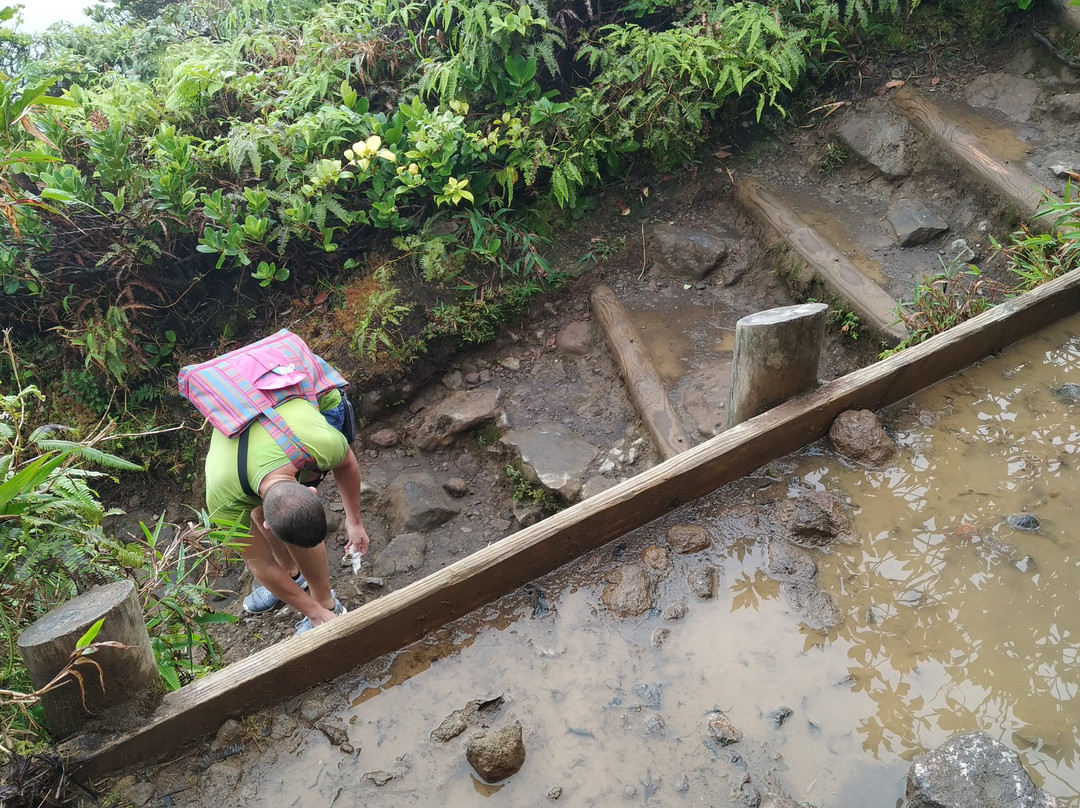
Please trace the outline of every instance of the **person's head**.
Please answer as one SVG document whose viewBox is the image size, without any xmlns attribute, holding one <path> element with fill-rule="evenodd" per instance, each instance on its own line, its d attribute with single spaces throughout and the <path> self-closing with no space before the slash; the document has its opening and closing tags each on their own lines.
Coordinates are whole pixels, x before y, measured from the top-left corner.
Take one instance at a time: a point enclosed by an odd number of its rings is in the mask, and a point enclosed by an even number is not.
<svg viewBox="0 0 1080 808">
<path fill-rule="evenodd" d="M 296 481 L 281 481 L 272 485 L 263 497 L 263 513 L 266 524 L 277 537 L 290 544 L 306 548 L 314 547 L 326 539 L 327 523 L 323 505 L 313 489 Z"/>
</svg>

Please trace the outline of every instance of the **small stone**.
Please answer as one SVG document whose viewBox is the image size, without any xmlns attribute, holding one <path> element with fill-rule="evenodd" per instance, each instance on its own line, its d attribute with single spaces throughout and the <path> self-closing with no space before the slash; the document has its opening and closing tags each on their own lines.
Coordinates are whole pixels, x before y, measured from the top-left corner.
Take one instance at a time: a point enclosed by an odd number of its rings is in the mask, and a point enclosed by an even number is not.
<svg viewBox="0 0 1080 808">
<path fill-rule="evenodd" d="M 1014 529 L 1026 532 L 1035 532 L 1039 530 L 1040 524 L 1039 520 L 1034 514 L 1024 513 L 1015 514 L 1009 515 L 1006 520 L 1010 527 Z"/>
<path fill-rule="evenodd" d="M 479 732 L 472 736 L 466 750 L 467 760 L 486 783 L 500 782 L 520 770 L 526 758 L 526 752 L 522 736 L 522 728 L 519 721 L 510 725 L 486 732 Z"/>
<path fill-rule="evenodd" d="M 623 790 L 623 798 L 627 800 L 634 799 L 637 795 L 637 787 L 631 784 L 627 784 Z"/>
<path fill-rule="evenodd" d="M 382 770 L 365 773 L 362 778 L 371 782 L 375 785 L 379 787 L 385 786 L 389 782 L 394 779 L 394 774 Z"/>
<path fill-rule="evenodd" d="M 661 647 L 670 635 L 670 630 L 666 628 L 659 628 L 653 631 L 651 639 L 651 643 L 654 648 L 658 648 Z"/>
<path fill-rule="evenodd" d="M 346 742 L 340 745 L 339 748 L 342 753 L 350 755 L 355 754 L 356 750 L 350 743 Z"/>
<path fill-rule="evenodd" d="M 481 374 L 476 372 L 467 374 L 464 378 L 465 382 L 469 385 L 478 385 L 481 381 Z"/>
<path fill-rule="evenodd" d="M 676 553 L 685 554 L 692 554 L 706 549 L 711 546 L 711 540 L 705 528 L 700 525 L 674 525 L 667 532 L 667 539 L 670 546 Z"/>
<path fill-rule="evenodd" d="M 504 368 L 511 371 L 516 371 L 520 370 L 521 364 L 520 360 L 516 357 L 511 356 L 499 360 L 499 365 Z"/>
<path fill-rule="evenodd" d="M 791 709 L 785 706 L 782 706 L 770 712 L 768 716 L 772 722 L 774 727 L 780 728 L 783 724 L 793 713 Z"/>
<path fill-rule="evenodd" d="M 663 612 L 662 616 L 664 620 L 673 621 L 679 620 L 683 618 L 687 615 L 689 609 L 685 602 L 680 602 L 669 605 Z"/>
<path fill-rule="evenodd" d="M 391 448 L 397 445 L 399 441 L 399 435 L 394 429 L 381 429 L 369 435 L 367 439 L 371 443 L 380 448 Z"/>
<path fill-rule="evenodd" d="M 710 738 L 722 746 L 727 746 L 742 740 L 742 734 L 722 712 L 714 712 L 709 714 L 707 722 L 707 730 Z"/>
<path fill-rule="evenodd" d="M 468 492 L 468 484 L 463 478 L 457 477 L 453 477 L 443 482 L 443 488 L 452 496 L 459 498 L 465 496 Z"/>
<path fill-rule="evenodd" d="M 554 801 L 559 799 L 562 795 L 563 791 L 563 786 L 553 786 L 549 791 L 547 795 L 549 799 Z"/>
<path fill-rule="evenodd" d="M 674 790 L 678 793 L 685 793 L 689 791 L 690 786 L 689 779 L 686 773 L 681 773 L 676 779 L 673 785 Z"/>
<path fill-rule="evenodd" d="M 650 714 L 645 718 L 644 725 L 646 734 L 657 734 L 663 731 L 665 723 L 661 715 L 655 714 Z"/>
<path fill-rule="evenodd" d="M 645 566 L 656 571 L 664 571 L 670 568 L 671 562 L 667 550 L 661 547 L 653 545 L 645 548 L 642 552 L 641 557 Z"/>
<path fill-rule="evenodd" d="M 695 569 L 689 572 L 687 578 L 688 585 L 692 593 L 699 598 L 705 600 L 715 597 L 716 591 L 716 569 L 710 566 Z"/>
</svg>

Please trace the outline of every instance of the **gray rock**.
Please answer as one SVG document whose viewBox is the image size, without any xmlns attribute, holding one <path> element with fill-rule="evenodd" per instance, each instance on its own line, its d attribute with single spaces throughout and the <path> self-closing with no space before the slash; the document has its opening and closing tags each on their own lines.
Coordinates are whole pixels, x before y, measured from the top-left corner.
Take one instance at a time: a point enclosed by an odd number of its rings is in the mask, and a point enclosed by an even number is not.
<svg viewBox="0 0 1080 808">
<path fill-rule="evenodd" d="M 767 569 L 769 575 L 775 579 L 782 580 L 793 579 L 811 581 L 816 578 L 818 570 L 816 560 L 808 550 L 773 537 L 767 543 L 767 554 L 768 558 Z"/>
<path fill-rule="evenodd" d="M 393 535 L 433 529 L 446 522 L 460 512 L 460 506 L 452 500 L 429 473 L 416 472 L 403 474 L 394 479 L 387 488 L 383 501 L 383 508 L 389 532 Z"/>
<path fill-rule="evenodd" d="M 496 387 L 480 388 L 453 392 L 440 402 L 427 417 L 417 432 L 415 442 L 418 447 L 426 450 L 448 445 L 456 435 L 482 423 L 496 420 L 501 399 L 501 390 Z"/>
<path fill-rule="evenodd" d="M 666 628 L 659 628 L 653 631 L 651 638 L 651 645 L 655 648 L 661 647 L 670 635 L 670 630 Z"/>
<path fill-rule="evenodd" d="M 795 610 L 799 612 L 804 623 L 813 630 L 824 632 L 834 629 L 843 623 L 845 616 L 831 595 L 812 583 L 805 581 L 787 581 L 781 587 L 782 593 Z"/>
<path fill-rule="evenodd" d="M 781 502 L 777 507 L 777 519 L 788 532 L 790 541 L 803 546 L 821 547 L 834 543 L 854 543 L 856 539 L 851 516 L 840 502 L 832 495 L 824 491 L 812 491 Z"/>
<path fill-rule="evenodd" d="M 711 546 L 712 542 L 706 529 L 702 525 L 678 524 L 668 529 L 666 536 L 669 545 L 674 552 L 681 554 L 691 554 L 703 551 Z"/>
<path fill-rule="evenodd" d="M 563 790 L 562 786 L 554 786 L 549 790 L 547 795 L 550 800 L 558 800 L 562 796 Z"/>
<path fill-rule="evenodd" d="M 602 475 L 596 475 L 590 477 L 584 484 L 580 493 L 580 498 L 584 500 L 610 489 L 619 483 L 618 481 L 609 477 Z"/>
<path fill-rule="evenodd" d="M 215 736 L 210 748 L 212 752 L 216 752 L 238 743 L 241 743 L 248 738 L 248 732 L 241 723 L 234 719 L 228 719 L 219 729 Z"/>
<path fill-rule="evenodd" d="M 316 727 L 327 739 L 333 746 L 339 747 L 348 742 L 348 733 L 344 726 L 336 723 L 320 722 Z"/>
<path fill-rule="evenodd" d="M 993 73 L 975 77 L 965 86 L 965 97 L 970 106 L 996 109 L 1016 121 L 1025 122 L 1030 119 L 1039 95 L 1039 84 L 1033 80 L 1004 73 Z"/>
<path fill-rule="evenodd" d="M 876 415 L 870 410 L 847 410 L 836 417 L 830 429 L 829 436 L 835 450 L 840 454 L 851 461 L 879 469 L 896 453 L 895 443 L 885 431 Z"/>
<path fill-rule="evenodd" d="M 410 532 L 395 537 L 379 555 L 377 563 L 380 572 L 384 575 L 396 574 L 417 569 L 423 565 L 427 547 L 427 539 L 422 533 Z"/>
<path fill-rule="evenodd" d="M 911 128 L 906 122 L 884 114 L 852 115 L 840 126 L 839 135 L 852 151 L 866 162 L 873 166 L 884 176 L 891 179 L 900 179 L 909 173 L 906 157 L 906 146 L 911 137 Z"/>
<path fill-rule="evenodd" d="M 519 455 L 525 475 L 532 483 L 537 483 L 558 494 L 566 501 L 573 501 L 581 492 L 584 474 L 599 452 L 599 448 L 575 436 L 565 426 L 549 420 L 529 429 L 512 430 L 500 438 L 501 443 L 515 450 Z"/>
<path fill-rule="evenodd" d="M 719 265 L 727 255 L 732 243 L 727 234 L 717 229 L 689 229 L 661 223 L 653 226 L 648 233 L 648 242 L 655 267 L 663 274 L 698 281 L 703 279 Z"/>
<path fill-rule="evenodd" d="M 1007 522 L 1012 529 L 1028 532 L 1035 532 L 1039 530 L 1040 524 L 1039 519 L 1034 514 L 1026 513 L 1010 514 L 1006 519 Z"/>
<path fill-rule="evenodd" d="M 716 711 L 707 715 L 707 730 L 709 739 L 717 743 L 721 746 L 727 746 L 742 740 L 743 735 L 722 712 Z"/>
<path fill-rule="evenodd" d="M 897 234 L 900 245 L 905 247 L 922 245 L 950 229 L 947 223 L 918 200 L 902 199 L 894 204 L 887 214 L 887 218 Z"/>
<path fill-rule="evenodd" d="M 768 713 L 768 716 L 775 728 L 780 728 L 793 713 L 792 709 L 785 706 L 782 706 Z"/>
<path fill-rule="evenodd" d="M 432 730 L 430 734 L 431 739 L 440 742 L 446 742 L 463 733 L 468 727 L 468 723 L 466 719 L 466 714 L 467 710 L 456 710 L 444 719 L 439 726 Z"/>
<path fill-rule="evenodd" d="M 513 724 L 490 732 L 481 732 L 473 735 L 468 744 L 466 751 L 467 760 L 485 782 L 494 783 L 504 780 L 519 771 L 525 761 L 526 751 L 522 736 L 522 728 L 519 721 Z"/>
<path fill-rule="evenodd" d="M 378 787 L 384 786 L 396 777 L 393 773 L 381 770 L 365 772 L 361 779 L 369 781 Z"/>
<path fill-rule="evenodd" d="M 682 619 L 688 614 L 689 608 L 685 602 L 677 602 L 666 607 L 662 614 L 662 619 L 669 621 L 676 621 Z"/>
<path fill-rule="evenodd" d="M 1056 389 L 1051 388 L 1052 394 L 1061 402 L 1070 405 L 1080 404 L 1080 385 L 1070 382 L 1062 385 L 1062 387 Z"/>
<path fill-rule="evenodd" d="M 717 587 L 717 569 L 709 565 L 692 569 L 687 576 L 688 587 L 693 594 L 700 599 L 705 600 L 715 598 Z"/>
<path fill-rule="evenodd" d="M 906 794 L 908 808 L 1063 808 L 1063 803 L 1036 786 L 1023 767 L 1016 752 L 997 741 L 984 732 L 976 731 L 953 736 L 938 749 L 916 756 L 908 772 Z"/>
<path fill-rule="evenodd" d="M 626 564 L 614 570 L 610 582 L 603 591 L 600 599 L 604 606 L 617 616 L 624 618 L 638 616 L 646 612 L 652 606 L 652 596 L 650 579 L 642 567 L 635 564 Z"/>
<path fill-rule="evenodd" d="M 513 512 L 514 518 L 520 528 L 528 527 L 546 518 L 547 514 L 546 510 L 542 504 L 531 499 L 515 500 L 513 504 Z"/>
<path fill-rule="evenodd" d="M 665 723 L 661 715 L 653 713 L 646 716 L 644 723 L 644 727 L 646 734 L 657 734 L 663 731 Z"/>
<path fill-rule="evenodd" d="M 588 347 L 590 331 L 588 321 L 579 320 L 571 323 L 560 330 L 556 336 L 556 348 L 565 353 L 576 356 L 584 356 L 588 351 Z"/>
</svg>

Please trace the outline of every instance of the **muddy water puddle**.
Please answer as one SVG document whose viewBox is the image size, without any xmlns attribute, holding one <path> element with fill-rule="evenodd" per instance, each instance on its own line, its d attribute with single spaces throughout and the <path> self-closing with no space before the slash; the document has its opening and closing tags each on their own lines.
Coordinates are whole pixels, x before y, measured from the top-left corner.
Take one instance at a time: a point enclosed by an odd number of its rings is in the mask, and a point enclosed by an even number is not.
<svg viewBox="0 0 1080 808">
<path fill-rule="evenodd" d="M 1080 686 L 1080 550 L 1074 533 L 1080 440 L 1080 404 L 1070 404 L 1062 386 L 1080 378 L 1080 319 L 1073 319 L 925 392 L 883 416 L 901 448 L 892 465 L 880 471 L 852 470 L 821 445 L 780 461 L 537 582 L 538 590 L 517 593 L 335 683 L 343 707 L 325 719 L 343 728 L 354 754 L 334 746 L 317 729 L 303 730 L 293 749 L 246 763 L 233 793 L 247 805 L 335 806 L 344 805 L 738 805 L 746 779 L 758 786 L 771 777 L 795 800 L 821 806 L 900 805 L 910 758 L 960 732 L 979 728 L 1017 750 L 1036 781 L 1072 806 L 1080 805 L 1074 701 Z M 825 635 L 806 629 L 767 574 L 762 541 L 741 531 L 738 514 L 770 504 L 807 485 L 827 489 L 849 501 L 861 542 L 817 554 L 820 585 L 835 597 L 848 619 Z M 671 556 L 672 569 L 654 576 L 653 608 L 640 617 L 616 620 L 599 601 L 609 571 L 664 540 L 667 527 L 682 521 L 706 525 L 715 543 L 703 553 Z M 480 783 L 464 757 L 465 741 L 482 724 L 501 725 L 521 722 L 527 755 L 523 769 L 499 785 Z M 455 709 L 501 697 L 499 710 L 450 741 L 436 742 L 429 735 Z M 742 742 L 721 748 L 707 734 L 708 717 L 719 709 L 744 735 Z M 716 597 L 702 600 L 689 591 L 687 574 L 710 564 L 719 570 Z M 671 620 L 670 606 L 687 605 L 683 618 Z"/>
</svg>

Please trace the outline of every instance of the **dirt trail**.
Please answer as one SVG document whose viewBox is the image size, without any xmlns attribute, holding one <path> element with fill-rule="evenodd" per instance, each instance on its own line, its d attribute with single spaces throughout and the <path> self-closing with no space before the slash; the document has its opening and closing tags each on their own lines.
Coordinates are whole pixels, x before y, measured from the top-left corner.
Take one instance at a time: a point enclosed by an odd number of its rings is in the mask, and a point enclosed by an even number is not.
<svg viewBox="0 0 1080 808">
<path fill-rule="evenodd" d="M 1080 114 L 1064 96 L 1080 93 L 1080 77 L 1031 38 L 1020 36 L 978 60 L 936 65 L 927 53 L 882 69 L 839 94 L 776 137 L 729 155 L 724 152 L 680 173 L 606 190 L 597 213 L 554 245 L 553 264 L 578 275 L 565 291 L 488 346 L 457 357 L 439 381 L 425 386 L 407 403 L 365 424 L 355 446 L 365 478 L 364 519 L 373 540 L 367 569 L 356 577 L 340 560 L 345 534 L 338 529 L 328 542 L 336 593 L 351 610 L 402 587 L 514 532 L 531 517 L 514 500 L 514 486 L 505 469 L 519 458 L 497 440 L 500 432 L 555 420 L 599 451 L 583 476 L 585 493 L 600 491 L 659 462 L 590 312 L 589 294 L 596 283 L 608 284 L 631 314 L 689 435 L 698 443 L 718 432 L 730 363 L 730 334 L 741 315 L 814 297 L 835 303 L 820 375 L 832 379 L 871 362 L 882 347 L 872 323 L 848 313 L 865 311 L 864 300 L 842 300 L 780 233 L 767 231 L 740 203 L 736 186 L 750 179 L 772 190 L 807 227 L 894 301 L 910 299 L 919 280 L 951 266 L 977 264 L 989 278 L 1005 281 L 989 240 L 1001 240 L 1017 224 L 1018 203 L 992 192 L 903 114 L 893 97 L 900 88 L 930 97 L 958 125 L 978 135 L 1003 162 L 1023 169 L 1053 193 L 1064 193 L 1066 169 L 1080 170 L 1075 131 Z M 386 520 L 386 492 L 397 477 L 424 472 L 454 495 L 459 515 L 426 531 L 422 554 L 389 547 L 395 536 Z M 501 390 L 501 420 L 461 434 L 445 447 L 425 451 L 415 445 L 429 415 L 452 391 L 494 388 Z M 658 257 L 659 226 L 721 234 L 728 252 L 715 271 L 701 278 L 687 277 Z M 224 626 L 217 635 L 230 662 L 292 636 L 298 616 L 285 610 Z M 195 771 L 191 758 L 162 769 L 147 769 L 122 783 L 135 804 L 159 805 L 178 769 Z M 202 776 L 173 804 L 212 805 L 217 799 L 213 776 Z M 214 606 L 240 614 L 239 599 L 251 583 L 238 567 L 223 584 L 236 592 Z M 910 246 L 901 246 L 898 225 L 907 215 L 938 231 L 910 237 Z M 332 515 L 343 513 L 336 490 L 329 481 L 324 492 Z"/>
</svg>

